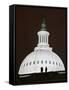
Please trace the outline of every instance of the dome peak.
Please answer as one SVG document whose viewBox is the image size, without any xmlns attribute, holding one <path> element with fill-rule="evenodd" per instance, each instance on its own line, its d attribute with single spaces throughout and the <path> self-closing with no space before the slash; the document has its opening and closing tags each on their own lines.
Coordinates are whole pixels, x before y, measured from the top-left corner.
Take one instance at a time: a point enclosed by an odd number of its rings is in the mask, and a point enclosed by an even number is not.
<svg viewBox="0 0 69 90">
<path fill-rule="evenodd" d="M 44 49 L 42 48 L 47 49 L 52 50 L 50 49 L 49 49 L 49 45 L 48 41 L 49 33 L 50 32 L 46 31 L 46 23 L 45 18 L 42 18 L 41 28 L 39 32 L 38 30 L 37 36 L 38 34 L 38 42 L 36 50 L 37 48 L 40 49 Z"/>
<path fill-rule="evenodd" d="M 45 18 L 42 18 L 41 29 L 41 31 L 45 31 L 46 29 L 46 22 Z"/>
</svg>

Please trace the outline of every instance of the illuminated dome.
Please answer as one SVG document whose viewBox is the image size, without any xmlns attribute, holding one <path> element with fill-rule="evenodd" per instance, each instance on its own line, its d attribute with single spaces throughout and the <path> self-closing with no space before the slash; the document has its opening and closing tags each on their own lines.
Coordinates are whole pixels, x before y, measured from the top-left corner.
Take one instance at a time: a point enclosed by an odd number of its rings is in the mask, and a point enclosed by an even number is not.
<svg viewBox="0 0 69 90">
<path fill-rule="evenodd" d="M 45 20 L 43 20 L 43 23 L 41 25 L 41 30 L 37 33 L 38 37 L 38 42 L 37 47 L 34 48 L 34 51 L 27 55 L 21 64 L 19 70 L 18 74 L 21 75 L 29 74 L 36 73 L 43 73 L 54 72 L 58 71 L 56 72 L 65 71 L 65 68 L 63 63 L 61 59 L 58 55 L 53 52 L 51 47 L 49 47 L 48 41 L 49 33 L 46 29 Z"/>
</svg>

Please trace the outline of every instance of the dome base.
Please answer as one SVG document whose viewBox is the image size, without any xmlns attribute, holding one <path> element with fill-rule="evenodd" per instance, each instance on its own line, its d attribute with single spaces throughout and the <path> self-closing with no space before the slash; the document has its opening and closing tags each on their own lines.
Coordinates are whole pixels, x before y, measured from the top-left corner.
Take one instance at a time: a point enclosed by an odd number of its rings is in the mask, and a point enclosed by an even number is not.
<svg viewBox="0 0 69 90">
<path fill-rule="evenodd" d="M 35 47 L 34 50 L 45 50 L 43 51 L 48 50 L 52 51 L 52 48 L 50 47 Z"/>
<path fill-rule="evenodd" d="M 66 73 L 62 73 L 54 72 L 50 72 L 48 73 L 37 73 L 25 75 L 19 75 L 19 77 L 22 82 L 22 84 L 26 82 L 27 84 L 27 82 L 32 84 L 33 83 L 49 83 L 53 82 L 51 83 L 58 82 L 66 82 L 67 79 L 65 78 L 67 78 Z"/>
</svg>

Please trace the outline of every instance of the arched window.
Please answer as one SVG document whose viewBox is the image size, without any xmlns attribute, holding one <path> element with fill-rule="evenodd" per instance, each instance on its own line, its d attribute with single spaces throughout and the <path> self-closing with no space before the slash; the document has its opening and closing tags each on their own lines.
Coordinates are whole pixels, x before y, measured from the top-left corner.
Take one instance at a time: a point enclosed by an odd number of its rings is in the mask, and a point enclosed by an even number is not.
<svg viewBox="0 0 69 90">
<path fill-rule="evenodd" d="M 51 61 L 49 61 L 49 64 L 51 64 Z"/>
<path fill-rule="evenodd" d="M 47 64 L 47 61 L 44 62 Z"/>
<path fill-rule="evenodd" d="M 37 64 L 39 64 L 39 61 L 37 61 Z"/>
<path fill-rule="evenodd" d="M 25 65 L 28 66 L 28 63 Z"/>
<path fill-rule="evenodd" d="M 33 64 L 35 64 L 35 61 L 33 61 Z"/>
<path fill-rule="evenodd" d="M 33 63 L 31 62 L 28 64 L 31 65 Z"/>
<path fill-rule="evenodd" d="M 56 64 L 57 65 L 58 65 L 57 61 Z"/>
<path fill-rule="evenodd" d="M 41 61 L 41 64 L 43 64 L 43 61 Z"/>
<path fill-rule="evenodd" d="M 53 63 L 54 64 L 55 64 L 54 60 Z"/>
</svg>

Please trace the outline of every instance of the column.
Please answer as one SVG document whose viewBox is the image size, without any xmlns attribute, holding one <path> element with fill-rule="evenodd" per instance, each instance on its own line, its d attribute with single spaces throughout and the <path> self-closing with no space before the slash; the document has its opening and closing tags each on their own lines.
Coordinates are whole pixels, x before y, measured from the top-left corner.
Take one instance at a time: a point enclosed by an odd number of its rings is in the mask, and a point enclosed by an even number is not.
<svg viewBox="0 0 69 90">
<path fill-rule="evenodd" d="M 38 37 L 38 43 L 40 43 L 40 34 Z"/>
<path fill-rule="evenodd" d="M 47 36 L 47 45 L 48 43 L 48 34 Z"/>
</svg>

